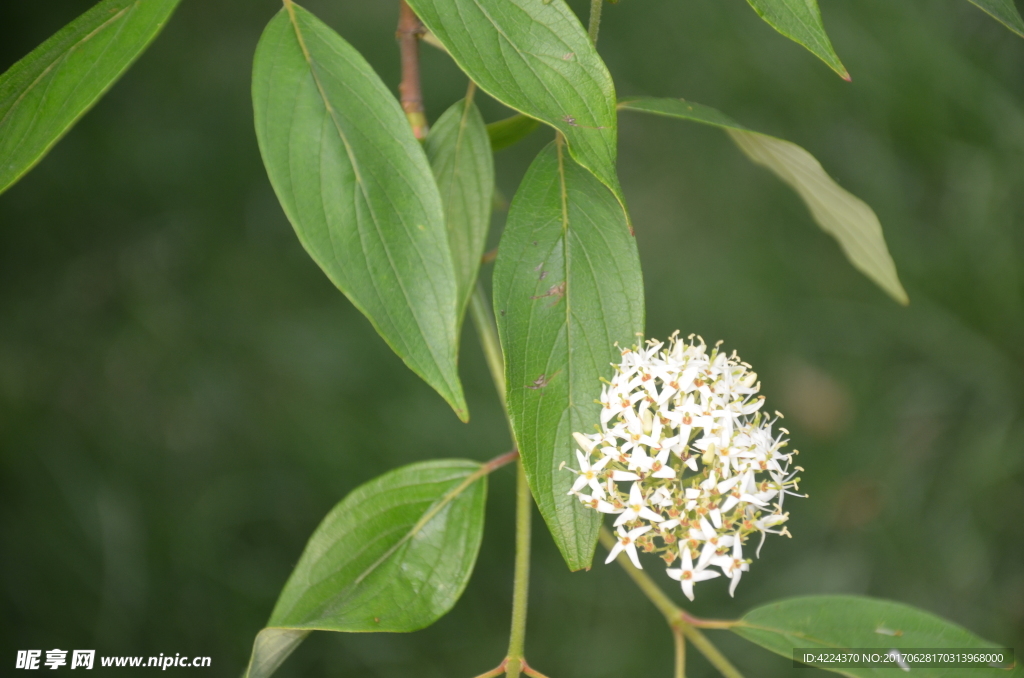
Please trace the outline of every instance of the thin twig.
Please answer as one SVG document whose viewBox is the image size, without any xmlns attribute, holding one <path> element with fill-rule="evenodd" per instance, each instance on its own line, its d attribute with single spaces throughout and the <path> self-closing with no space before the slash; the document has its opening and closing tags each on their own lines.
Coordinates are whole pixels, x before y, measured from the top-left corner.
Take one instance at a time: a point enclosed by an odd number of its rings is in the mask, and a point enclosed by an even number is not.
<svg viewBox="0 0 1024 678">
<path fill-rule="evenodd" d="M 514 461 L 519 458 L 519 453 L 517 449 L 513 449 L 486 462 L 483 466 L 484 471 L 488 474 Z"/>
<path fill-rule="evenodd" d="M 423 24 L 405 0 L 400 0 L 400 8 L 398 26 L 396 36 L 400 47 L 402 78 L 399 88 L 401 104 L 416 138 L 422 140 L 426 138 L 428 130 L 424 109 L 420 79 L 419 56 L 419 41 L 425 32 Z"/>
<path fill-rule="evenodd" d="M 507 659 L 504 659 L 496 668 L 479 675 L 474 678 L 495 678 L 500 675 L 504 673 L 506 669 Z"/>
<path fill-rule="evenodd" d="M 529 666 L 523 658 L 522 663 L 522 668 L 523 674 L 532 678 L 549 678 L 544 674 L 543 674 Z"/>
</svg>

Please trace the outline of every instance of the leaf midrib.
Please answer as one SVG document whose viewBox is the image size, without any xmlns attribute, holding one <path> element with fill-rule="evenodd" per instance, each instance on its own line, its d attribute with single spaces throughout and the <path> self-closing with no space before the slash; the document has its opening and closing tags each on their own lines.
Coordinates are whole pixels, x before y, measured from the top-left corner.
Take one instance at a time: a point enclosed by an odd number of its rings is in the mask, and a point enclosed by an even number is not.
<svg viewBox="0 0 1024 678">
<path fill-rule="evenodd" d="M 406 533 L 371 564 L 364 569 L 344 590 L 339 597 L 332 600 L 331 604 L 319 612 L 319 619 L 327 616 L 347 601 L 359 585 L 405 544 L 418 534 L 440 511 L 450 504 L 475 482 L 488 473 L 488 469 L 480 465 L 476 470 L 466 476 L 464 480 L 440 499 L 433 503 Z M 285 626 L 276 626 L 276 628 L 307 628 L 304 626 Z M 314 619 L 308 623 L 316 623 Z"/>
<path fill-rule="evenodd" d="M 52 61 L 23 91 L 14 101 L 9 109 L 0 120 L 0 126 L 4 125 L 8 118 L 18 107 L 21 102 L 39 83 L 45 77 L 63 61 L 67 59 L 75 50 L 107 28 L 110 24 L 118 20 L 126 13 L 138 6 L 141 0 L 137 0 L 132 5 L 124 8 L 99 25 L 93 30 L 75 42 Z"/>
<path fill-rule="evenodd" d="M 344 147 L 355 177 L 363 202 L 366 206 L 379 241 L 407 306 L 415 317 L 417 305 L 411 299 L 402 277 L 399 272 L 382 232 L 380 223 L 369 196 L 351 145 L 332 106 L 304 38 L 295 12 L 293 0 L 284 0 L 284 4 L 301 50 L 324 106 Z M 434 363 L 434 366 L 453 396 L 457 391 L 449 380 L 449 375 L 440 366 L 445 362 L 438 359 L 434 345 L 423 332 L 422 324 L 417 321 L 416 327 Z M 392 327 L 399 327 L 387 304 L 380 304 Z M 375 276 L 368 276 L 378 299 L 384 298 Z M 422 253 L 417 249 L 417 255 L 422 259 Z M 431 288 L 435 282 L 430 278 Z M 411 354 L 411 347 L 405 345 Z M 424 263 L 424 269 L 430 269 Z M 437 297 L 437 289 L 433 290 Z"/>
</svg>

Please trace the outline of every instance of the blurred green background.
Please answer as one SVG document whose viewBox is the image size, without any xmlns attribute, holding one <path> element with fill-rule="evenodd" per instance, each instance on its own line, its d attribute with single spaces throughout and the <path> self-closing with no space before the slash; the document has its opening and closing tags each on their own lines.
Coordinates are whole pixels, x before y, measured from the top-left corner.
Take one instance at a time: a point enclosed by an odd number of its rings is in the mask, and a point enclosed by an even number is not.
<svg viewBox="0 0 1024 678">
<path fill-rule="evenodd" d="M 462 368 L 473 421 L 466 426 L 402 364 L 303 252 L 269 186 L 255 143 L 249 89 L 251 58 L 261 30 L 280 5 L 273 0 L 185 0 L 163 34 L 135 66 L 34 171 L 0 198 L 0 662 L 9 667 L 17 648 L 94 648 L 104 655 L 209 654 L 216 675 L 236 675 L 305 541 L 326 511 L 356 485 L 399 464 L 442 455 L 486 460 L 511 446 L 473 331 L 465 331 Z M 771 538 L 732 600 L 721 581 L 699 586 L 695 614 L 728 617 L 777 597 L 820 592 L 865 593 L 904 601 L 941 614 L 998 643 L 1024 650 L 1024 42 L 963 0 L 822 0 L 826 24 L 854 82 L 846 84 L 805 50 L 776 34 L 740 0 L 628 0 L 606 8 L 600 47 L 623 95 L 681 96 L 716 107 L 752 127 L 803 144 L 841 183 L 877 210 L 912 304 L 901 309 L 854 271 L 793 194 L 770 174 L 751 165 L 720 131 L 661 118 L 622 117 L 619 168 L 637 229 L 648 294 L 648 334 L 663 337 L 678 328 L 736 348 L 762 375 L 769 406 L 784 410 L 811 498 L 789 502 L 793 540 Z M 454 610 L 429 630 L 407 635 L 313 635 L 285 665 L 280 676 L 470 677 L 498 663 L 506 647 L 511 598 L 513 471 L 493 475 L 482 554 L 469 588 Z M 527 648 L 531 664 L 553 677 L 670 675 L 672 640 L 658 614 L 614 565 L 570 575 L 537 516 Z M 398 82 L 395 3 L 310 0 L 306 5 L 364 53 L 386 82 Z M 0 71 L 92 4 L 87 0 L 6 3 L 0 27 Z M 434 119 L 465 91 L 466 80 L 443 54 L 424 48 L 427 113 Z M 791 663 L 721 632 L 712 633 L 750 676 L 788 675 Z M 550 136 L 544 131 L 498 156 L 499 190 L 510 197 L 532 156 Z M 692 675 L 712 676 L 710 667 L 693 657 Z M 486 100 L 489 121 L 507 113 Z"/>
</svg>

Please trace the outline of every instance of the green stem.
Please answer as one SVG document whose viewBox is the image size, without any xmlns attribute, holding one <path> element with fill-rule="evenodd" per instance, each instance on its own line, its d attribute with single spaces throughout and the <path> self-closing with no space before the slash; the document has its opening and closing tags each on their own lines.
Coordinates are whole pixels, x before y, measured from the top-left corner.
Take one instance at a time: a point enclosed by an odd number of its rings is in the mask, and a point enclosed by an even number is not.
<svg viewBox="0 0 1024 678">
<path fill-rule="evenodd" d="M 682 621 L 679 625 L 682 632 L 694 647 L 703 654 L 708 661 L 726 678 L 743 678 L 742 674 L 728 660 L 707 638 L 701 631 Z"/>
<path fill-rule="evenodd" d="M 509 678 L 518 678 L 527 667 L 524 660 L 525 635 L 527 615 L 530 566 L 532 498 L 521 458 L 517 464 L 516 524 L 516 547 L 511 630 L 507 656 L 504 662 L 504 673 Z M 504 363 L 494 321 L 482 283 L 478 281 L 476 289 L 470 301 L 470 312 L 482 346 L 494 383 L 507 418 L 508 412 L 505 391 Z"/>
<path fill-rule="evenodd" d="M 680 615 L 681 610 L 661 588 L 641 570 L 636 569 L 629 561 L 625 553 L 620 553 L 618 561 L 627 574 L 663 615 L 671 626 Z M 616 538 L 607 528 L 602 526 L 599 537 L 602 545 L 609 550 L 616 544 Z"/>
<path fill-rule="evenodd" d="M 713 620 L 702 620 L 688 615 L 682 608 L 678 607 L 646 573 L 633 567 L 625 553 L 620 553 L 616 560 L 640 589 L 662 613 L 674 634 L 681 634 L 726 678 L 743 678 L 742 674 L 727 659 L 703 634 L 696 625 L 711 628 L 727 628 L 739 625 L 740 622 Z M 615 544 L 615 536 L 605 527 L 601 527 L 600 542 L 610 550 Z"/>
<path fill-rule="evenodd" d="M 523 667 L 530 566 L 531 534 L 531 519 L 532 499 L 522 459 L 517 463 L 516 541 L 516 547 L 512 620 L 506 674 L 507 678 L 518 678 Z"/>
<path fill-rule="evenodd" d="M 685 667 L 686 641 L 681 631 L 675 629 L 673 633 L 675 645 L 675 667 L 674 678 L 685 678 Z"/>
<path fill-rule="evenodd" d="M 598 39 L 599 29 L 604 0 L 591 0 L 590 9 L 588 32 L 592 42 L 596 45 Z"/>
</svg>

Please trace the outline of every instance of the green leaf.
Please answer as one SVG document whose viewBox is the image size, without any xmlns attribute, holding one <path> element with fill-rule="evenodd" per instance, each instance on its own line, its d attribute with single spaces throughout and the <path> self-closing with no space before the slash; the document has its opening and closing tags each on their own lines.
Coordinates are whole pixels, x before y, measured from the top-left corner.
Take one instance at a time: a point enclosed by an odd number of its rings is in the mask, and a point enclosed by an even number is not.
<svg viewBox="0 0 1024 678">
<path fill-rule="evenodd" d="M 480 112 L 471 100 L 462 100 L 449 108 L 437 121 L 430 131 L 425 144 L 426 153 L 432 167 L 442 199 L 458 289 L 458 304 L 460 323 L 476 281 L 489 229 L 494 189 L 494 162 L 487 130 Z"/>
<path fill-rule="evenodd" d="M 514 145 L 534 132 L 540 126 L 538 121 L 522 114 L 517 114 L 507 118 L 487 124 L 487 129 L 490 139 L 492 148 L 495 152 Z"/>
<path fill-rule="evenodd" d="M 400 467 L 356 488 L 325 517 L 312 536 L 279 598 L 268 624 L 256 637 L 247 675 L 251 678 L 264 678 L 275 670 L 311 630 L 348 632 L 409 632 L 428 626 L 449 611 L 461 595 L 474 567 L 482 536 L 486 491 L 487 467 L 469 460 L 434 460 Z"/>
<path fill-rule="evenodd" d="M 310 13 L 289 1 L 267 26 L 256 50 L 253 77 L 253 97 L 257 137 L 268 175 L 283 208 L 307 252 L 335 284 L 368 319 L 401 359 L 445 398 L 463 421 L 469 418 L 457 372 L 457 284 L 438 190 L 421 145 L 413 136 L 398 102 L 364 59 L 348 43 Z"/>
<path fill-rule="evenodd" d="M 1024 37 L 1024 20 L 1021 16 L 1016 7 L 1013 0 L 969 0 L 1019 36 Z"/>
<path fill-rule="evenodd" d="M 0 76 L 0 194 L 35 166 L 72 126 L 116 82 L 161 30 L 180 0 L 103 0 L 63 28 Z"/>
<path fill-rule="evenodd" d="M 410 4 L 430 31 L 445 47 L 455 61 L 481 88 L 506 105 L 550 125 L 564 134 L 573 157 L 613 191 L 620 203 L 624 202 L 615 172 L 616 148 L 616 119 L 614 86 L 610 75 L 584 28 L 563 0 L 410 0 Z"/>
<path fill-rule="evenodd" d="M 650 113 L 702 123 L 725 129 L 732 139 L 751 160 L 768 168 L 798 193 L 821 228 L 835 238 L 851 263 L 899 303 L 904 305 L 910 302 L 900 282 L 895 265 L 887 248 L 879 219 L 867 204 L 838 185 L 823 169 L 818 161 L 803 148 L 790 142 L 750 130 L 718 111 L 709 107 L 679 99 L 645 98 L 621 102 L 620 106 L 625 110 Z"/>
<path fill-rule="evenodd" d="M 992 648 L 997 646 L 976 636 L 964 628 L 924 611 L 900 603 L 865 597 L 842 595 L 795 597 L 755 608 L 748 613 L 730 630 L 752 642 L 787 658 L 793 658 L 793 648 L 845 649 L 850 648 L 866 648 L 879 650 L 925 648 Z M 965 675 L 976 676 L 1008 676 L 1008 671 L 994 668 L 959 669 L 914 667 L 913 674 L 925 678 L 936 678 Z M 855 668 L 829 669 L 828 665 L 815 665 L 821 668 L 857 677 L 892 676 L 895 668 Z M 1022 675 L 1019 667 L 1010 675 Z"/>
<path fill-rule="evenodd" d="M 781 34 L 802 45 L 823 61 L 844 79 L 850 80 L 849 74 L 839 59 L 825 31 L 819 6 L 817 0 L 747 0 L 761 18 Z"/>
<path fill-rule="evenodd" d="M 562 462 L 575 464 L 573 432 L 590 432 L 599 424 L 601 379 L 613 376 L 611 364 L 622 359 L 614 344 L 633 345 L 644 326 L 644 291 L 637 248 L 621 207 L 611 192 L 571 159 L 560 142 L 553 142 L 540 153 L 527 172 L 513 200 L 498 253 L 494 275 L 494 302 L 505 361 L 509 415 L 535 500 L 571 570 L 590 567 L 601 517 L 568 494 L 575 476 L 559 467 Z"/>
</svg>

